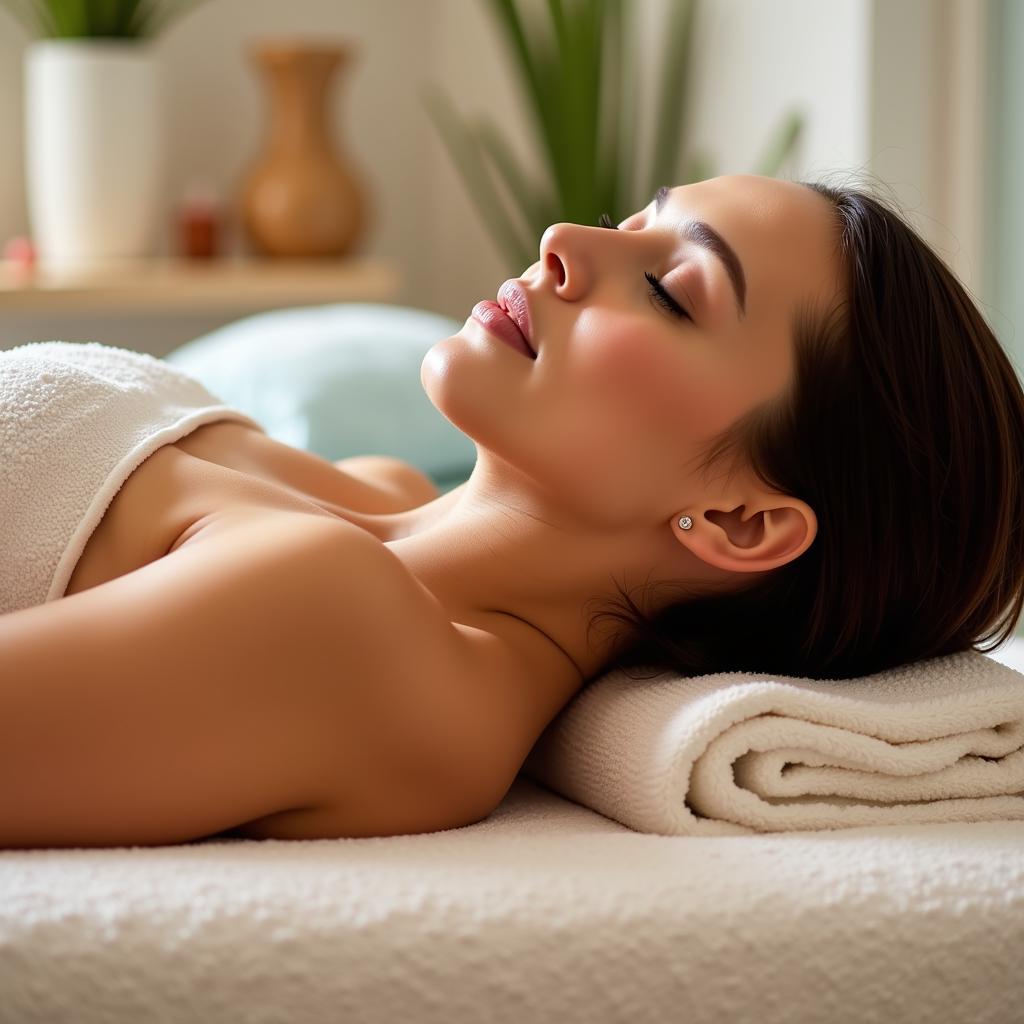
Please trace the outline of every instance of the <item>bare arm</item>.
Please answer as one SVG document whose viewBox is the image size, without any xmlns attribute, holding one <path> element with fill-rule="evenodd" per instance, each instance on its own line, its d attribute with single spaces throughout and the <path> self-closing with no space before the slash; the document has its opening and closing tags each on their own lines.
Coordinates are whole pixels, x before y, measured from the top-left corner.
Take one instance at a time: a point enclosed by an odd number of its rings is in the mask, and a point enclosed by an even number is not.
<svg viewBox="0 0 1024 1024">
<path fill-rule="evenodd" d="M 326 520 L 281 513 L 205 535 L 140 570 L 55 602 L 0 616 L 0 847 L 150 845 L 187 841 L 262 819 L 273 824 L 261 834 L 283 838 L 430 831 L 470 822 L 486 814 L 486 793 L 466 784 L 474 776 L 457 760 L 462 694 L 445 625 L 391 557 L 364 532 Z M 410 672 L 404 644 L 381 644 L 382 621 L 409 622 L 405 637 L 420 667 Z"/>
</svg>

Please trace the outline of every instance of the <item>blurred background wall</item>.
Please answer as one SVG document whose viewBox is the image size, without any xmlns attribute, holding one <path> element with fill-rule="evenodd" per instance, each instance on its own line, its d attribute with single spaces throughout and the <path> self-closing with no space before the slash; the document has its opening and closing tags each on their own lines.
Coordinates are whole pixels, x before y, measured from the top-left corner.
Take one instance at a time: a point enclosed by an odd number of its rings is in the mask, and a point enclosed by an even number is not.
<svg viewBox="0 0 1024 1024">
<path fill-rule="evenodd" d="M 915 222 L 974 293 L 1000 338 L 1016 351 L 1014 326 L 1021 323 L 1021 203 L 1010 168 L 1022 166 L 1020 57 L 1024 56 L 1024 3 L 1014 0 L 704 0 L 697 17 L 691 112 L 691 141 L 715 155 L 720 173 L 750 173 L 767 131 L 783 109 L 798 106 L 808 120 L 790 177 L 809 178 L 838 171 L 867 172 L 888 182 Z M 427 80 L 442 85 L 466 115 L 484 109 L 499 112 L 505 128 L 526 154 L 535 150 L 510 63 L 483 3 L 466 0 L 214 0 L 170 27 L 155 43 L 164 75 L 170 155 L 166 169 L 166 218 L 159 253 L 172 253 L 171 210 L 191 183 L 209 183 L 228 201 L 261 146 L 266 96 L 245 51 L 250 42 L 267 36 L 340 37 L 359 46 L 356 61 L 337 82 L 332 101 L 336 140 L 369 188 L 373 223 L 360 251 L 386 260 L 397 268 L 402 282 L 398 302 L 464 319 L 479 298 L 493 297 L 501 281 L 526 269 L 505 266 L 425 113 L 419 91 Z M 59 320 L 4 316 L 2 347 L 44 337 L 97 340 L 161 354 L 224 321 L 185 312 L 170 317 Z M 28 232 L 22 152 L 22 58 L 28 38 L 19 24 L 0 10 L 0 240 Z M 651 49 L 667 0 L 635 0 Z M 652 67 L 638 88 L 652 93 Z M 239 232 L 231 251 L 245 251 Z"/>
<path fill-rule="evenodd" d="M 1024 4 L 1019 0 L 996 0 L 992 3 L 986 42 L 990 58 L 987 68 L 986 92 L 990 99 L 990 129 L 984 169 L 985 207 L 984 237 L 986 268 L 984 290 L 993 310 L 990 321 L 1004 345 L 1010 352 L 1020 373 L 1024 367 L 1024 206 L 1021 185 L 1024 162 Z"/>
</svg>

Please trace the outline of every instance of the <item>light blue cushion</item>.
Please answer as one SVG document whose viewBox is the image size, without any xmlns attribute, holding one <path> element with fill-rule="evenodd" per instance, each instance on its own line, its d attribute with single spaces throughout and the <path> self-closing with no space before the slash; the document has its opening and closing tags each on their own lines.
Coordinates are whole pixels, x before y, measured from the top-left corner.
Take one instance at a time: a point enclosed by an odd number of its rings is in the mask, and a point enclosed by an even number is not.
<svg viewBox="0 0 1024 1024">
<path fill-rule="evenodd" d="M 388 455 L 399 457 L 426 472 L 443 491 L 468 478 L 477 457 L 474 443 L 433 408 L 420 383 L 420 365 L 427 350 L 437 341 L 455 333 L 462 325 L 447 317 L 419 309 L 383 304 L 344 303 L 270 311 L 246 317 L 191 341 L 165 356 L 166 361 L 195 377 L 215 395 L 256 419 L 274 439 L 333 460 L 353 455 Z"/>
</svg>

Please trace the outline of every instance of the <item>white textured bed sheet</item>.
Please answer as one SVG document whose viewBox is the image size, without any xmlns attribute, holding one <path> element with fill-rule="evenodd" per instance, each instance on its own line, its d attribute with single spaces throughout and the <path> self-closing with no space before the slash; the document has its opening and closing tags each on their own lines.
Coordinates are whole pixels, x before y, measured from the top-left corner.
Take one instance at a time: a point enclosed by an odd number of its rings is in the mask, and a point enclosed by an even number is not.
<svg viewBox="0 0 1024 1024">
<path fill-rule="evenodd" d="M 373 1022 L 613 1022 L 660 1021 L 810 1024 L 930 1021 L 996 1024 L 1024 1021 L 1024 822 L 992 822 L 702 838 L 641 835 L 519 778 L 496 813 L 475 826 L 424 836 L 302 842 L 223 840 L 160 848 L 0 851 L 0 1022 Z M 994 655 L 1018 668 L 1024 666 L 1021 640 Z"/>
</svg>

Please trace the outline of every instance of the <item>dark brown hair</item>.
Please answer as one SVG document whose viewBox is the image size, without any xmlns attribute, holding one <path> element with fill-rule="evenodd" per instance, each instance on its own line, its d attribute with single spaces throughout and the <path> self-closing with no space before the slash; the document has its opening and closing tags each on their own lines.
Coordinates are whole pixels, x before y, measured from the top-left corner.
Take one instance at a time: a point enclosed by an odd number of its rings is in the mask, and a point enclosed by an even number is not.
<svg viewBox="0 0 1024 1024">
<path fill-rule="evenodd" d="M 706 448 L 701 469 L 721 463 L 748 466 L 768 487 L 804 500 L 818 517 L 818 536 L 802 555 L 737 591 L 707 594 L 677 584 L 681 597 L 650 616 L 619 586 L 623 602 L 595 615 L 591 627 L 607 616 L 625 625 L 629 639 L 606 669 L 644 666 L 691 675 L 725 671 L 749 671 L 834 680 L 869 674 L 902 663 L 970 649 L 991 650 L 1010 638 L 1024 605 L 1024 393 L 1014 367 L 966 290 L 941 259 L 906 221 L 897 204 L 858 188 L 799 181 L 831 201 L 835 212 L 837 252 L 847 291 L 841 305 L 824 312 L 802 307 L 793 320 L 795 371 L 788 391 L 740 419 Z"/>
</svg>

